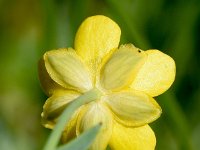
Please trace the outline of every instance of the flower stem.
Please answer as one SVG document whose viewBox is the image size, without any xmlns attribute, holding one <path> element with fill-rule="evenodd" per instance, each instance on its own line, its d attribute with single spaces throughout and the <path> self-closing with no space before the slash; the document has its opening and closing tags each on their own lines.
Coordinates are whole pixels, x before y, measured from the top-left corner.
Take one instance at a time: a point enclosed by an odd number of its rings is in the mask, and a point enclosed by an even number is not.
<svg viewBox="0 0 200 150">
<path fill-rule="evenodd" d="M 97 99 L 101 96 L 101 92 L 100 91 L 96 89 L 93 89 L 89 91 L 80 96 L 74 100 L 73 101 L 64 111 L 60 117 L 49 138 L 43 150 L 55 150 L 59 142 L 60 138 L 62 134 L 62 132 L 67 123 L 70 119 L 70 118 L 77 109 L 81 106 L 92 101 Z"/>
</svg>

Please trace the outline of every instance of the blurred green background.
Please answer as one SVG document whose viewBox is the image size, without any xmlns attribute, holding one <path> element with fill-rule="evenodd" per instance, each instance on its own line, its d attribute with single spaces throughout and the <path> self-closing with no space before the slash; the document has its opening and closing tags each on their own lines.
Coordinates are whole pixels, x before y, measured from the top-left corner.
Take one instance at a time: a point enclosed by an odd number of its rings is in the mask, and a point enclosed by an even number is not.
<svg viewBox="0 0 200 150">
<path fill-rule="evenodd" d="M 40 87 L 37 72 L 37 62 L 44 52 L 48 50 L 64 47 L 73 47 L 73 40 L 77 29 L 81 22 L 87 17 L 92 15 L 101 14 L 108 16 L 117 22 L 122 30 L 122 34 L 121 43 L 132 43 L 142 49 L 158 49 L 170 55 L 175 59 L 177 67 L 177 73 L 176 80 L 170 90 L 161 96 L 157 97 L 158 102 L 161 106 L 163 110 L 162 116 L 155 122 L 151 125 L 154 130 L 157 137 L 157 150 L 200 150 L 200 43 L 200 0 L 191 0 L 187 1 L 183 0 L 114 0 L 0 0 L 0 150 L 40 150 L 44 144 L 50 131 L 42 127 L 40 123 L 40 114 L 42 111 L 42 106 L 47 98 L 43 93 Z"/>
</svg>

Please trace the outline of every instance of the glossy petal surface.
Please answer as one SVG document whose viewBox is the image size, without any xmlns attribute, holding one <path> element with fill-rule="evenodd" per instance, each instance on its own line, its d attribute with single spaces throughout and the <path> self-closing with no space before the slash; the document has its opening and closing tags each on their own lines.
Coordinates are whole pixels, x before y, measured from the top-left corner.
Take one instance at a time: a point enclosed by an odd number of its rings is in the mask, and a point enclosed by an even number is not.
<svg viewBox="0 0 200 150">
<path fill-rule="evenodd" d="M 149 50 L 144 53 L 147 53 L 147 59 L 145 63 L 140 70 L 131 86 L 133 88 L 137 90 L 145 92 L 153 97 L 161 94 L 167 90 L 172 84 L 175 78 L 175 64 L 173 59 L 169 56 L 157 50 Z"/>
<path fill-rule="evenodd" d="M 114 123 L 113 131 L 109 145 L 110 146 L 112 150 L 155 150 L 156 140 L 154 133 L 151 128 L 147 125 L 136 128 L 128 128 L 117 123 Z"/>
<path fill-rule="evenodd" d="M 115 117 L 114 118 L 119 122 L 127 126 L 131 126 L 131 127 L 144 125 L 149 123 L 155 120 L 159 117 L 161 113 L 161 109 L 160 107 L 154 99 L 145 94 L 141 92 L 135 91 L 123 91 L 125 92 L 114 93 L 104 97 L 104 100 L 108 106 L 112 111 L 113 112 Z"/>
<path fill-rule="evenodd" d="M 77 134 L 79 134 L 92 127 L 98 124 L 98 123 L 102 123 L 102 127 L 101 130 L 94 141 L 90 148 L 90 150 L 103 150 L 106 148 L 110 138 L 112 131 L 112 120 L 113 122 L 112 116 L 107 108 L 105 107 L 101 104 L 95 102 L 84 106 L 86 107 L 82 109 L 79 116 L 77 124 Z"/>
<path fill-rule="evenodd" d="M 113 49 L 117 48 L 120 40 L 121 31 L 118 25 L 113 21 L 109 18 L 104 16 L 98 15 L 99 16 L 94 16 L 90 17 L 85 20 L 84 21 L 79 28 L 76 34 L 75 41 L 74 45 L 78 55 L 80 55 L 93 72 L 94 74 L 102 58 L 103 57 Z"/>
</svg>

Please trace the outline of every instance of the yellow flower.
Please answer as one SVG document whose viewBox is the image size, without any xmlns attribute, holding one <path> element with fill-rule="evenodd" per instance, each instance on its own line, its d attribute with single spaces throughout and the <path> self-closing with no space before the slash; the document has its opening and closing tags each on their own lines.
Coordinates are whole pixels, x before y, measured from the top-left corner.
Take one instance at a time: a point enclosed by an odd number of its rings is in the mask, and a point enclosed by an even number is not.
<svg viewBox="0 0 200 150">
<path fill-rule="evenodd" d="M 67 142 L 89 128 L 100 122 L 103 124 L 101 130 L 90 149 L 93 150 L 105 150 L 108 144 L 112 150 L 154 150 L 156 143 L 156 139 L 154 133 L 147 124 L 157 119 L 161 113 L 161 108 L 152 97 L 159 95 L 167 90 L 173 82 L 175 77 L 175 64 L 172 58 L 165 54 L 157 50 L 151 50 L 143 51 L 135 47 L 131 44 L 126 44 L 118 47 L 121 31 L 117 24 L 110 19 L 104 16 L 93 16 L 88 18 L 82 23 L 77 32 L 74 46 L 75 50 L 71 48 L 54 50 L 45 53 L 39 64 L 39 75 L 43 89 L 49 97 L 44 106 L 42 116 L 44 126 L 48 128 L 53 128 L 61 112 L 67 107 L 70 102 L 84 93 L 94 88 L 98 89 L 102 96 L 94 101 L 80 107 L 72 117 L 69 123 L 67 124 L 62 137 L 63 142 Z"/>
</svg>

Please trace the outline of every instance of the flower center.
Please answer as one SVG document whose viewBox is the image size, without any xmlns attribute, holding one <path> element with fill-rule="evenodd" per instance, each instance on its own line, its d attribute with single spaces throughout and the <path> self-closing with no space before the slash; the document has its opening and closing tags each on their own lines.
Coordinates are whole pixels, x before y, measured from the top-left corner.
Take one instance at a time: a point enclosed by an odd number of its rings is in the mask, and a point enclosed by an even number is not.
<svg viewBox="0 0 200 150">
<path fill-rule="evenodd" d="M 100 89 L 96 87 L 95 87 L 91 90 L 95 92 L 97 96 L 96 100 L 93 100 L 96 102 L 100 100 L 101 100 L 101 98 L 104 94 L 105 96 L 105 92 Z"/>
</svg>

